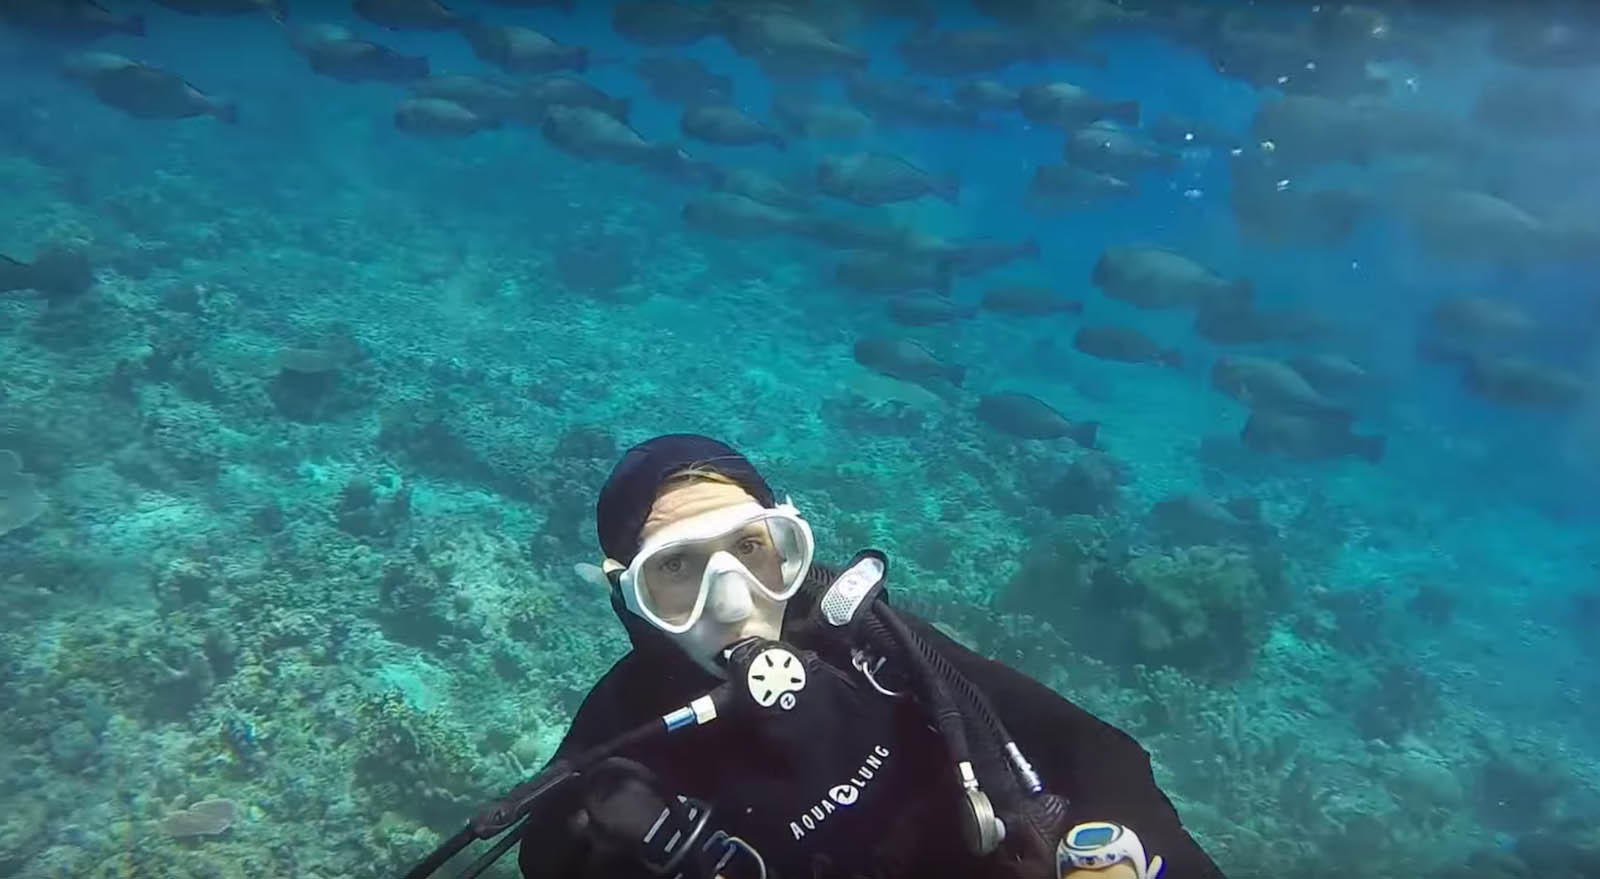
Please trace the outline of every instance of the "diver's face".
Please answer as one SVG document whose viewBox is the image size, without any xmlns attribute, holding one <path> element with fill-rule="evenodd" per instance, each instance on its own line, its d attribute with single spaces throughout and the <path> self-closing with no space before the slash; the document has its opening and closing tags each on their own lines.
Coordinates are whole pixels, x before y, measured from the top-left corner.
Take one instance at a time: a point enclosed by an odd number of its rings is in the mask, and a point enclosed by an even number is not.
<svg viewBox="0 0 1600 879">
<path fill-rule="evenodd" d="M 748 589 L 748 605 L 745 595 L 712 595 L 699 621 L 686 633 L 671 636 L 697 663 L 716 673 L 715 656 L 722 648 L 751 636 L 777 640 L 781 632 L 785 602 L 774 600 L 759 589 Z M 641 542 L 674 522 L 734 505 L 753 502 L 754 498 L 740 487 L 712 481 L 690 481 L 669 487 L 658 496 L 641 531 Z M 724 550 L 747 568 L 755 576 L 772 585 L 781 582 L 769 536 L 762 527 L 727 535 L 712 550 Z M 690 582 L 681 583 L 686 601 L 691 602 L 701 583 L 697 572 Z M 672 584 L 670 579 L 656 575 L 654 582 Z"/>
</svg>

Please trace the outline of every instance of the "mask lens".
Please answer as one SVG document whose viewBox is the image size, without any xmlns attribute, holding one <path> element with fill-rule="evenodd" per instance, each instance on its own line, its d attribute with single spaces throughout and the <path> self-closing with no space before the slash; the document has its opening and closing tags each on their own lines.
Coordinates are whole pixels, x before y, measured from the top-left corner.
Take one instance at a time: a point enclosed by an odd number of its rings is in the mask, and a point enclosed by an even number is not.
<svg viewBox="0 0 1600 879">
<path fill-rule="evenodd" d="M 662 546 L 640 561 L 638 578 L 640 603 L 646 611 L 673 627 L 690 623 L 706 586 L 705 573 L 710 560 L 717 552 L 725 552 L 749 571 L 762 591 L 775 601 L 789 598 L 797 586 L 800 567 L 804 562 L 805 537 L 793 521 L 779 516 L 764 516 L 743 523 L 722 534 L 707 538 L 675 541 Z"/>
</svg>

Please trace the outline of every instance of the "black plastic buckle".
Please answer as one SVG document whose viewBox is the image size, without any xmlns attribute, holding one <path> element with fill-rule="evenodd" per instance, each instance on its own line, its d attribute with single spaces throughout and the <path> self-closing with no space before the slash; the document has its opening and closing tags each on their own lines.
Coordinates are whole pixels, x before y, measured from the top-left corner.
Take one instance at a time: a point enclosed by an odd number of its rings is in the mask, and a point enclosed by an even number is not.
<svg viewBox="0 0 1600 879">
<path fill-rule="evenodd" d="M 669 801 L 666 811 L 649 838 L 642 841 L 643 850 L 639 854 L 640 859 L 650 872 L 659 876 L 683 877 L 683 879 L 710 879 L 715 873 L 704 871 L 702 866 L 708 846 L 699 842 L 711 818 L 713 810 L 710 803 L 678 795 L 675 802 Z"/>
<path fill-rule="evenodd" d="M 731 836 L 723 830 L 717 830 L 707 841 L 703 849 L 709 851 L 720 845 L 723 849 L 721 855 L 712 863 L 706 876 L 724 879 L 766 879 L 767 875 L 765 863 L 757 851 L 742 840 Z"/>
</svg>

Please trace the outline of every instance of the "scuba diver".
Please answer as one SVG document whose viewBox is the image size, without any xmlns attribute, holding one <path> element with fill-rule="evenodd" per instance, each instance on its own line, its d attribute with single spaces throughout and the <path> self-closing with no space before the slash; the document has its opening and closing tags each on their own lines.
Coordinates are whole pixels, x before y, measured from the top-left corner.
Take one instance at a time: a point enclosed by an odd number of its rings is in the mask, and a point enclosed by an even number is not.
<svg viewBox="0 0 1600 879">
<path fill-rule="evenodd" d="M 715 439 L 672 433 L 633 446 L 616 465 L 597 499 L 597 529 L 605 564 L 587 575 L 605 586 L 634 647 L 590 691 L 547 767 L 489 806 L 407 875 L 426 878 L 475 839 L 502 838 L 460 876 L 475 876 L 520 841 L 519 866 L 526 879 L 670 876 L 685 879 L 889 879 L 893 877 L 969 877 L 983 879 L 1217 879 L 1223 874 L 1185 829 L 1152 775 L 1148 753 L 1130 737 L 1016 670 L 975 654 L 888 601 L 886 556 L 868 549 L 837 570 L 814 562 L 811 526 L 787 500 L 780 502 L 749 460 Z"/>
</svg>

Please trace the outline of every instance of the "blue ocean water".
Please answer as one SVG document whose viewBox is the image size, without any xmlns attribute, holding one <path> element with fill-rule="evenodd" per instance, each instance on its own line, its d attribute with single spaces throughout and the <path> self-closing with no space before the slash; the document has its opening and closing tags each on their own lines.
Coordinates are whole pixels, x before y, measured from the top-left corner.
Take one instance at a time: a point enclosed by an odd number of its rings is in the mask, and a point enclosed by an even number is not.
<svg viewBox="0 0 1600 879">
<path fill-rule="evenodd" d="M 592 500 L 622 450 L 659 432 L 706 432 L 745 451 L 814 524 L 821 558 L 840 562 L 867 545 L 889 553 L 895 599 L 1136 735 L 1189 828 L 1230 875 L 1592 876 L 1600 873 L 1595 631 L 1600 615 L 1600 445 L 1595 139 L 1600 128 L 1600 66 L 1527 69 L 1488 51 L 1500 19 L 1395 9 L 1395 21 L 1430 51 L 1380 62 L 1389 121 L 1448 119 L 1460 163 L 1420 150 L 1282 171 L 1281 191 L 1328 186 L 1360 194 L 1360 220 L 1338 241 L 1277 241 L 1237 222 L 1238 162 L 1301 144 L 1264 145 L 1251 124 L 1281 90 L 1219 73 L 1204 49 L 1148 24 L 1090 30 L 1083 42 L 1099 59 L 1024 60 L 991 75 L 1014 86 L 1059 80 L 1233 132 L 1241 147 L 1185 150 L 1173 168 L 1136 174 L 1137 195 L 1040 209 L 1026 197 L 1036 167 L 1061 161 L 1065 131 L 997 112 L 973 129 L 876 123 L 858 138 L 791 138 L 786 150 L 681 142 L 714 166 L 762 168 L 808 191 L 824 157 L 870 149 L 961 180 L 957 204 L 924 198 L 867 209 L 811 192 L 814 213 L 960 241 L 1038 241 L 1039 254 L 954 282 L 949 297 L 965 305 L 1006 284 L 1041 285 L 1084 304 L 1083 313 L 1020 318 L 987 310 L 951 323 L 907 328 L 887 317 L 887 296 L 845 287 L 834 274 L 845 253 L 798 235 L 727 237 L 684 224 L 681 212 L 705 187 L 554 149 L 528 124 L 439 139 L 396 130 L 405 84 L 341 82 L 315 73 L 290 45 L 287 27 L 329 20 L 446 72 L 515 79 L 476 57 L 460 33 L 387 30 L 323 0 L 293 4 L 287 25 L 260 14 L 191 17 L 155 3 L 106 3 L 145 17 L 145 33 L 72 43 L 16 26 L 0 32 L 0 254 L 25 263 L 60 247 L 88 260 L 94 285 L 69 297 L 21 289 L 0 294 L 0 537 L 1 876 L 380 876 L 401 873 L 484 802 L 546 761 L 587 690 L 628 647 L 605 597 L 572 571 L 596 560 Z M 644 54 L 685 55 L 735 79 L 734 104 L 762 121 L 781 90 L 848 102 L 836 74 L 777 83 L 716 35 L 678 49 L 643 49 L 613 31 L 609 5 L 522 9 L 462 0 L 451 9 L 541 31 L 592 53 L 584 81 L 631 102 L 630 125 L 650 141 L 679 142 L 678 107 L 651 95 L 633 65 Z M 1350 405 L 1358 434 L 1386 438 L 1381 462 L 1279 456 L 1240 441 L 1251 408 L 1212 386 L 1218 357 L 1351 357 L 1370 377 Z M 1316 338 L 1222 347 L 1194 332 L 1195 309 L 1143 310 L 1091 283 L 1102 253 L 1126 245 L 1163 247 L 1252 286 L 1259 309 L 1308 309 L 1331 326 Z M 1555 407 L 1472 392 L 1458 364 L 1418 354 L 1442 306 L 1468 295 L 1506 304 L 1517 318 L 1482 356 L 1524 357 L 1571 378 L 1579 390 Z M 239 119 L 133 119 L 60 72 L 65 58 L 88 49 L 125 54 L 235 103 Z M 1500 198 L 1536 217 L 1536 251 L 1493 254 L 1497 231 L 1459 248 L 1428 245 L 1458 212 L 1429 210 L 1463 189 Z M 909 72 L 897 47 L 917 23 L 838 3 L 810 9 L 884 77 L 911 77 L 942 93 L 961 80 Z M 1073 421 L 1099 421 L 1098 450 L 1012 435 L 977 415 L 981 397 L 1029 393 Z M 1473 106 L 1488 84 L 1538 82 L 1575 97 L 1580 111 L 1551 132 L 1486 123 Z M 856 361 L 852 347 L 875 336 L 912 341 L 966 373 L 959 385 L 893 378 Z M 1184 355 L 1181 369 L 1096 359 L 1073 346 L 1079 326 L 1134 328 Z M 973 7 L 930 2 L 941 31 L 995 24 Z"/>
</svg>

